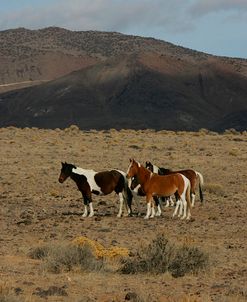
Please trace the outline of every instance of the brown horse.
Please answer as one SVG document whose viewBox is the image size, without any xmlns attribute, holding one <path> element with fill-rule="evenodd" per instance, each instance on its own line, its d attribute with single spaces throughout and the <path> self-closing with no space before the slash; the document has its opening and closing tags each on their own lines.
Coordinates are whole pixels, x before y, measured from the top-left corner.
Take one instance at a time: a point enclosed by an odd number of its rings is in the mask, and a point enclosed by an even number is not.
<svg viewBox="0 0 247 302">
<path fill-rule="evenodd" d="M 128 188 L 128 184 L 125 173 L 121 171 L 117 170 L 104 171 L 100 172 L 96 172 L 93 170 L 89 170 L 80 168 L 73 165 L 65 162 L 62 166 L 59 178 L 59 182 L 62 183 L 69 177 L 75 182 L 78 188 L 82 195 L 84 202 L 84 210 L 83 217 L 86 217 L 88 214 L 88 205 L 90 210 L 89 217 L 93 217 L 94 213 L 92 202 L 92 193 L 98 195 L 107 195 L 115 191 L 119 195 L 120 205 L 119 211 L 117 216 L 121 218 L 123 207 L 123 203 L 125 203 L 126 208 L 130 213 L 131 207 L 130 209 L 132 196 L 130 189 Z M 126 206 L 129 205 L 129 208 Z"/>
<path fill-rule="evenodd" d="M 190 194 L 190 181 L 183 175 L 178 173 L 170 174 L 172 175 L 161 176 L 155 173 L 153 173 L 144 167 L 138 162 L 133 159 L 130 159 L 130 164 L 126 173 L 128 178 L 136 177 L 142 189 L 146 196 L 147 208 L 147 212 L 144 218 L 147 219 L 150 217 L 153 218 L 155 214 L 154 207 L 154 203 L 153 196 L 163 196 L 167 197 L 175 194 L 175 195 L 179 201 L 173 215 L 174 217 L 177 213 L 178 207 L 181 201 L 183 206 L 184 212 L 182 219 L 186 218 L 186 213 L 187 205 L 188 203 L 188 212 L 187 219 L 190 219 L 191 215 L 190 211 L 191 209 Z"/>
<path fill-rule="evenodd" d="M 195 199 L 195 192 L 197 184 L 198 182 L 199 188 L 200 201 L 203 202 L 203 197 L 202 186 L 204 181 L 203 178 L 202 174 L 192 169 L 188 169 L 173 171 L 169 169 L 163 168 L 157 166 L 152 164 L 151 162 L 147 161 L 146 164 L 146 168 L 150 170 L 151 172 L 156 173 L 160 175 L 169 175 L 174 173 L 178 173 L 182 174 L 187 178 L 190 180 L 191 188 L 191 196 L 192 202 L 191 200 L 192 206 L 193 207 L 194 207 Z"/>
</svg>

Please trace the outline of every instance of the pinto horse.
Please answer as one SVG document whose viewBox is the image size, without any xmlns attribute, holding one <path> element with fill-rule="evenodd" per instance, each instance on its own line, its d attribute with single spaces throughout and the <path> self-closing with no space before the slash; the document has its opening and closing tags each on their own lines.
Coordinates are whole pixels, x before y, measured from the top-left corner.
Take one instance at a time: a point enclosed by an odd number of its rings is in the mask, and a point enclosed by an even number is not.
<svg viewBox="0 0 247 302">
<path fill-rule="evenodd" d="M 100 172 L 96 172 L 92 170 L 83 169 L 71 164 L 64 162 L 62 166 L 59 178 L 59 182 L 62 183 L 69 177 L 75 182 L 79 190 L 82 194 L 83 199 L 84 203 L 84 210 L 83 217 L 88 217 L 88 205 L 89 207 L 89 217 L 92 217 L 94 215 L 94 211 L 92 203 L 92 193 L 98 195 L 107 195 L 115 191 L 119 196 L 120 204 L 119 211 L 117 217 L 122 217 L 123 203 L 125 203 L 126 208 L 130 213 L 131 209 L 131 203 L 132 195 L 128 186 L 127 180 L 124 172 L 117 170 L 104 171 Z M 130 205 L 128 209 L 127 205 Z"/>
<path fill-rule="evenodd" d="M 170 175 L 161 176 L 157 174 L 152 172 L 133 159 L 130 159 L 130 164 L 126 173 L 127 178 L 131 178 L 135 176 L 141 187 L 146 196 L 147 208 L 147 212 L 144 218 L 147 219 L 150 217 L 153 218 L 155 214 L 154 207 L 154 203 L 153 196 L 163 196 L 167 197 L 175 194 L 178 200 L 182 202 L 184 211 L 183 220 L 186 216 L 186 211 L 188 203 L 188 212 L 187 219 L 190 219 L 191 215 L 190 210 L 191 210 L 190 195 L 190 181 L 183 175 L 178 173 L 174 173 Z M 177 206 L 172 216 L 175 216 L 178 210 Z"/>
<path fill-rule="evenodd" d="M 194 207 L 195 201 L 195 191 L 197 183 L 197 181 L 199 185 L 199 189 L 200 201 L 203 202 L 203 197 L 202 186 L 204 182 L 202 174 L 192 169 L 181 170 L 175 171 L 171 171 L 173 170 L 158 167 L 150 162 L 147 161 L 146 164 L 146 168 L 150 170 L 151 172 L 156 173 L 160 175 L 168 175 L 176 173 L 178 173 L 182 174 L 190 180 L 191 188 L 191 199 L 192 207 Z M 199 182 L 198 180 L 199 178 Z"/>
</svg>

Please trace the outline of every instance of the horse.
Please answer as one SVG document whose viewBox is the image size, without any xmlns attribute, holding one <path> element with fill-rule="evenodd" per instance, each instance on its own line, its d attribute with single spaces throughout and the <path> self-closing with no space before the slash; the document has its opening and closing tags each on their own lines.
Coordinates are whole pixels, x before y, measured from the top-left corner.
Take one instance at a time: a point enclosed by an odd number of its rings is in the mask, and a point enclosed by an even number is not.
<svg viewBox="0 0 247 302">
<path fill-rule="evenodd" d="M 173 171 L 169 169 L 163 168 L 157 167 L 159 166 L 154 165 L 150 162 L 147 161 L 146 164 L 146 168 L 150 170 L 151 172 L 160 174 L 161 172 L 163 176 L 164 175 L 169 175 L 174 173 L 178 173 L 182 174 L 190 180 L 191 188 L 191 200 L 192 207 L 194 207 L 195 201 L 195 197 L 196 193 L 195 192 L 197 183 L 197 181 L 199 185 L 199 189 L 200 201 L 203 202 L 203 197 L 202 186 L 204 182 L 203 175 L 197 171 L 190 169 L 181 170 Z M 199 182 L 198 180 L 199 178 Z"/>
<path fill-rule="evenodd" d="M 191 215 L 190 188 L 190 181 L 183 175 L 179 173 L 175 173 L 168 175 L 161 176 L 157 174 L 152 172 L 133 159 L 130 159 L 130 163 L 128 169 L 125 176 L 129 179 L 135 176 L 140 184 L 142 189 L 146 196 L 147 208 L 145 219 L 153 218 L 155 214 L 153 196 L 163 196 L 167 197 L 174 194 L 179 201 L 173 214 L 174 217 L 177 213 L 178 207 L 181 201 L 183 205 L 184 213 L 182 219 L 186 218 L 190 219 Z M 186 215 L 187 203 L 188 205 L 188 213 L 186 217 Z"/>
<path fill-rule="evenodd" d="M 92 194 L 99 195 L 107 195 L 115 191 L 119 195 L 119 199 L 120 203 L 119 210 L 117 217 L 122 217 L 123 206 L 124 202 L 128 213 L 131 213 L 131 205 L 132 195 L 128 187 L 128 183 L 126 178 L 126 174 L 122 171 L 118 170 L 113 170 L 98 172 L 91 170 L 83 169 L 72 164 L 61 162 L 62 166 L 58 181 L 62 183 L 69 177 L 75 182 L 80 192 L 81 192 L 84 203 L 84 210 L 83 217 L 88 217 L 88 205 L 89 207 L 89 217 L 92 217 L 94 215 L 94 211 L 92 201 Z"/>
</svg>

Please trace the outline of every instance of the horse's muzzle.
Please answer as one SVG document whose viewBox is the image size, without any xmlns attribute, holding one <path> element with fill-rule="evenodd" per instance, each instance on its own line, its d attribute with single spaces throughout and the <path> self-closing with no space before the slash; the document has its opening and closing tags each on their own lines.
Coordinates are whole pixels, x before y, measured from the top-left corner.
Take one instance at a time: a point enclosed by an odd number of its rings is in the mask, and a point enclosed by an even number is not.
<svg viewBox="0 0 247 302">
<path fill-rule="evenodd" d="M 63 183 L 64 182 L 64 178 L 61 177 L 58 179 L 59 183 Z"/>
</svg>

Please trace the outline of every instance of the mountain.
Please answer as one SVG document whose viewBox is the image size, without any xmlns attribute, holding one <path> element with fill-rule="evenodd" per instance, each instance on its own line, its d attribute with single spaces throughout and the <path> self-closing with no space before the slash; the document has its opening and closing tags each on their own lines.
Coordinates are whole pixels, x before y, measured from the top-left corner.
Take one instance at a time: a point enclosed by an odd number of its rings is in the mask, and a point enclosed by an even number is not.
<svg viewBox="0 0 247 302">
<path fill-rule="evenodd" d="M 195 130 L 206 128 L 216 131 L 232 128 L 242 131 L 247 129 L 247 60 L 234 58 L 218 57 L 177 46 L 163 41 L 117 33 L 95 32 L 74 32 L 59 28 L 48 28 L 40 30 L 19 29 L 0 32 L 0 63 L 0 78 L 3 92 L 0 96 L 0 126 L 14 125 L 20 127 L 64 128 L 76 123 L 81 129 L 95 129 L 124 128 L 141 129 L 145 128 L 179 130 Z M 30 86 L 20 89 L 15 89 L 22 86 Z"/>
</svg>

